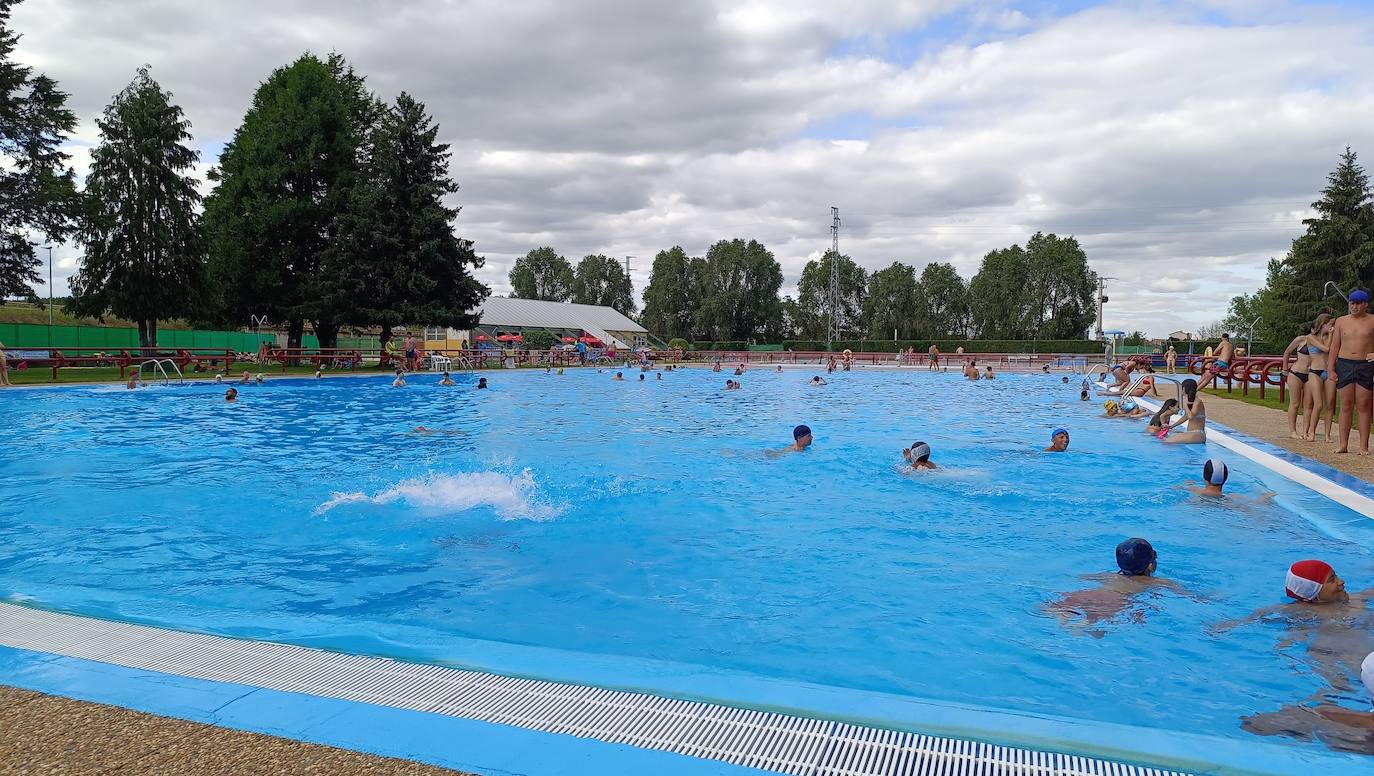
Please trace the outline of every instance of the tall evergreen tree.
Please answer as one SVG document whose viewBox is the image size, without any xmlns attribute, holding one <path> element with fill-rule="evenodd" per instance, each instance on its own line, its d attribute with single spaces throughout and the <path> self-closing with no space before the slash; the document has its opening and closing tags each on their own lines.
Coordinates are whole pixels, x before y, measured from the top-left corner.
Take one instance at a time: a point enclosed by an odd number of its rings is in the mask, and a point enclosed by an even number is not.
<svg viewBox="0 0 1374 776">
<path fill-rule="evenodd" d="M 1336 169 L 1330 174 L 1320 199 L 1312 204 L 1316 217 L 1303 220 L 1305 233 L 1293 241 L 1280 273 L 1270 273 L 1266 300 L 1282 339 L 1306 330 L 1308 323 L 1328 307 L 1340 311 L 1344 301 L 1327 292 L 1326 283 L 1332 281 L 1345 293 L 1359 287 L 1374 288 L 1374 207 L 1371 203 L 1370 181 L 1353 150 L 1346 148 Z"/>
<path fill-rule="evenodd" d="M 374 139 L 364 180 L 352 192 L 336 249 L 329 253 L 320 273 L 321 281 L 335 284 L 320 293 L 324 314 L 338 315 L 338 320 L 361 325 L 381 325 L 384 344 L 397 324 L 408 323 L 470 329 L 476 324 L 480 305 L 490 291 L 470 273 L 484 264 L 470 241 L 456 237 L 452 227 L 460 209 L 445 205 L 444 199 L 459 189 L 449 175 L 450 146 L 437 142 L 438 128 L 422 104 L 404 92 L 382 118 Z"/>
<path fill-rule="evenodd" d="M 219 184 L 206 201 L 205 218 L 209 241 L 212 281 L 219 290 L 217 317 L 224 324 L 243 324 L 255 313 L 287 325 L 290 346 L 299 346 L 307 317 L 315 317 L 317 328 L 337 326 L 338 304 L 355 296 L 339 289 L 340 277 L 319 277 L 319 270 L 339 234 L 340 221 L 366 161 L 368 130 L 364 120 L 373 113 L 361 106 L 357 92 L 362 81 L 335 56 L 328 63 L 308 54 L 287 66 L 277 69 L 257 91 L 249 111 L 209 176 Z"/>
<path fill-rule="evenodd" d="M 75 187 L 75 176 L 68 164 L 69 156 L 60 149 L 76 126 L 76 117 L 66 106 L 66 95 L 53 80 L 14 60 L 13 53 L 21 37 L 11 28 L 11 13 L 18 0 L 0 0 L 0 152 L 8 161 L 0 167 L 0 305 L 9 296 L 34 296 L 31 284 L 43 283 L 36 269 L 41 265 L 28 238 L 29 230 L 42 232 L 50 242 L 68 238 L 79 220 L 79 199 Z"/>
<path fill-rule="evenodd" d="M 818 340 L 826 338 L 832 313 L 829 292 L 832 261 L 836 260 L 833 251 L 826 251 L 820 259 L 808 262 L 804 267 L 799 281 L 797 303 L 804 320 L 804 336 Z M 868 279 L 866 272 L 847 256 L 840 254 L 838 260 L 839 309 L 835 313 L 840 340 L 862 335 L 863 330 L 863 311 Z"/>
<path fill-rule="evenodd" d="M 698 311 L 697 330 L 702 336 L 717 341 L 747 341 L 780 336 L 782 329 L 782 311 L 778 293 L 782 283 L 781 268 L 771 252 L 758 241 L 737 239 L 722 240 L 711 246 L 704 259 L 692 261 L 691 272 L 701 306 Z"/>
<path fill-rule="evenodd" d="M 658 252 L 654 258 L 649 282 L 644 295 L 645 304 L 641 322 L 645 328 L 664 338 L 679 338 L 690 339 L 693 334 L 693 325 L 699 302 L 694 293 L 690 271 L 690 260 L 680 245 L 670 249 Z"/>
<path fill-rule="evenodd" d="M 157 320 L 189 315 L 197 310 L 205 281 L 205 245 L 197 208 L 201 199 L 195 178 L 188 174 L 200 155 L 188 145 L 190 123 L 144 67 L 127 87 L 117 95 L 97 123 L 102 138 L 91 154 L 91 168 L 86 180 L 86 214 L 78 236 L 87 254 L 71 282 L 73 297 L 66 308 L 74 314 L 100 317 L 108 312 L 137 323 L 142 347 L 157 346 Z"/>
<path fill-rule="evenodd" d="M 867 338 L 883 340 L 893 337 L 894 331 L 899 339 L 911 339 L 925 334 L 919 328 L 919 298 L 920 292 L 914 268 L 900 262 L 895 262 L 888 267 L 873 273 L 869 282 L 863 309 L 863 319 Z"/>
<path fill-rule="evenodd" d="M 516 261 L 508 276 L 512 289 L 512 296 L 516 298 L 563 302 L 568 302 L 572 298 L 574 271 L 569 261 L 551 247 L 544 246 L 533 249 Z"/>
<path fill-rule="evenodd" d="M 583 304 L 609 306 L 626 315 L 633 313 L 637 306 L 634 301 L 631 280 L 625 266 L 605 255 L 586 255 L 579 263 L 574 274 L 572 293 L 572 302 Z"/>
</svg>

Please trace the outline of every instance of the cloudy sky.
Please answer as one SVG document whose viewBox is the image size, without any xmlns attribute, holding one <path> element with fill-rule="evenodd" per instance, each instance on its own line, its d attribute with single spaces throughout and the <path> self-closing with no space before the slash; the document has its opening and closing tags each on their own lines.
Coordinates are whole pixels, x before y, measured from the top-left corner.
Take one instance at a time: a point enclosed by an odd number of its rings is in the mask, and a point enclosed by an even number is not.
<svg viewBox="0 0 1374 776">
<path fill-rule="evenodd" d="M 654 252 L 678 243 L 695 256 L 721 237 L 759 238 L 775 252 L 792 293 L 804 263 L 829 247 L 830 206 L 842 211 L 841 250 L 869 269 L 949 260 L 968 278 L 984 253 L 1042 230 L 1078 236 L 1097 272 L 1110 277 L 1107 326 L 1159 335 L 1220 319 L 1231 296 L 1259 286 L 1267 258 L 1283 254 L 1345 145 L 1374 159 L 1374 4 L 1366 0 L 1123 0 L 983 0 L 740 0 L 625 3 L 606 0 L 212 0 L 25 0 L 14 13 L 21 58 L 59 80 L 83 122 L 72 151 L 80 174 L 95 136 L 94 118 L 145 62 L 188 114 L 206 168 L 214 163 L 266 75 L 305 52 L 345 54 L 385 99 L 405 89 L 429 106 L 451 147 L 462 212 L 457 227 L 488 259 L 481 278 L 503 294 L 513 259 L 538 245 L 551 245 L 574 261 L 587 252 L 629 257 L 637 291 L 642 290 Z M 80 249 L 59 247 L 56 292 L 61 295 Z"/>
</svg>

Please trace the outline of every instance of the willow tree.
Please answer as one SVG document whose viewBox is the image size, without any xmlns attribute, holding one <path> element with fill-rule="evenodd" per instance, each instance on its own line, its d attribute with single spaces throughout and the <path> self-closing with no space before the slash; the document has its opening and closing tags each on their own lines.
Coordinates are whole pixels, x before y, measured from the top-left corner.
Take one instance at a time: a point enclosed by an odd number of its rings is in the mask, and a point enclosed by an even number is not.
<svg viewBox="0 0 1374 776">
<path fill-rule="evenodd" d="M 97 122 L 101 140 L 91 152 L 91 168 L 86 180 L 86 211 L 78 236 L 86 255 L 71 283 L 73 297 L 66 309 L 77 315 L 101 316 L 110 313 L 137 323 L 142 347 L 156 347 L 158 320 L 186 316 L 197 311 L 205 276 L 205 244 L 197 208 L 201 200 L 195 178 L 188 173 L 200 157 L 190 146 L 190 126 L 181 109 L 150 75 L 146 65 L 129 85 L 116 96 Z"/>
</svg>

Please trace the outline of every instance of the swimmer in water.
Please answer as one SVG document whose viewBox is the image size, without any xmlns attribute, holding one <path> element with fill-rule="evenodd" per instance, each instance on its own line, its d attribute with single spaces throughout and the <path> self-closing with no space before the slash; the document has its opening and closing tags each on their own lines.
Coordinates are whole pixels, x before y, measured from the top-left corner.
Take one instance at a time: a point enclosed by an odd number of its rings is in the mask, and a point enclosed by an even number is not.
<svg viewBox="0 0 1374 776">
<path fill-rule="evenodd" d="M 1345 584 L 1328 563 L 1318 560 L 1305 560 L 1292 564 L 1285 577 L 1284 594 L 1292 601 L 1260 609 L 1248 617 L 1222 623 L 1209 630 L 1216 637 L 1236 628 L 1255 624 L 1282 625 L 1286 630 L 1277 637 L 1276 650 L 1297 655 L 1305 667 L 1322 679 L 1326 686 L 1306 697 L 1278 710 L 1251 715 L 1242 719 L 1242 729 L 1260 735 L 1277 735 L 1313 741 L 1341 750 L 1374 753 L 1365 718 L 1350 718 L 1352 712 L 1327 703 L 1313 707 L 1314 702 L 1328 701 L 1332 697 L 1349 697 L 1357 686 L 1354 680 L 1362 675 L 1370 653 L 1374 651 L 1374 613 L 1366 608 L 1374 589 L 1351 594 L 1346 591 Z M 1306 647 L 1299 653 L 1292 650 Z"/>
<path fill-rule="evenodd" d="M 1123 401 L 1108 400 L 1104 402 L 1104 417 L 1113 418 L 1135 418 L 1152 414 L 1147 410 L 1137 406 L 1133 399 L 1128 398 Z"/>
<path fill-rule="evenodd" d="M 642 382 L 645 381 L 645 375 L 642 371 L 639 376 L 638 381 Z"/>
<path fill-rule="evenodd" d="M 742 384 L 738 381 L 727 379 L 726 383 L 725 390 L 737 390 L 742 388 Z"/>
<path fill-rule="evenodd" d="M 971 361 L 963 368 L 963 373 L 966 378 L 973 381 L 977 381 L 982 377 L 976 367 L 976 362 Z"/>
<path fill-rule="evenodd" d="M 264 382 L 264 377 L 263 373 L 257 373 L 255 380 L 256 383 L 260 384 Z"/>
<path fill-rule="evenodd" d="M 662 372 L 657 372 L 656 375 L 656 380 L 658 381 L 662 381 L 663 377 Z"/>
<path fill-rule="evenodd" d="M 736 376 L 742 376 L 744 372 L 743 371 L 742 367 L 737 367 L 734 372 L 733 374 Z"/>
<path fill-rule="evenodd" d="M 488 383 L 487 378 L 481 377 L 475 389 L 488 389 Z"/>
<path fill-rule="evenodd" d="M 1069 381 L 1069 378 L 1067 375 L 1063 376 L 1061 381 L 1063 384 L 1067 384 L 1071 381 Z"/>
<path fill-rule="evenodd" d="M 1170 398 L 1164 401 L 1159 411 L 1152 416 L 1146 427 L 1146 432 L 1155 435 L 1170 424 L 1173 415 L 1177 411 L 1178 403 L 1177 399 Z"/>
<path fill-rule="evenodd" d="M 823 378 L 817 375 L 810 380 L 808 384 L 811 386 L 825 386 L 829 383 Z"/>
<path fill-rule="evenodd" d="M 1080 393 L 1080 401 L 1088 401 L 1089 397 L 1089 393 L 1087 389 L 1083 389 Z"/>
<path fill-rule="evenodd" d="M 451 378 L 448 371 L 443 371 L 441 380 L 438 383 L 439 386 L 454 386 L 455 382 Z"/>
<path fill-rule="evenodd" d="M 985 379 L 991 380 L 996 378 L 993 369 L 990 365 L 985 368 L 984 380 Z"/>
<path fill-rule="evenodd" d="M 404 373 L 400 368 L 395 371 L 395 377 L 392 383 L 393 387 L 404 387 L 406 384 Z"/>
<path fill-rule="evenodd" d="M 322 377 L 323 367 L 318 367 L 314 375 L 315 379 L 321 379 Z"/>
<path fill-rule="evenodd" d="M 803 424 L 795 427 L 793 431 L 794 444 L 784 450 L 796 451 L 800 451 L 804 450 L 812 444 L 813 439 L 811 430 L 808 425 Z"/>
<path fill-rule="evenodd" d="M 778 365 L 775 371 L 778 373 L 782 373 L 783 369 L 781 365 Z"/>
<path fill-rule="evenodd" d="M 940 468 L 930 460 L 931 450 L 929 445 L 922 441 L 916 441 L 910 447 L 903 450 L 903 457 L 911 466 L 912 471 L 925 470 L 933 470 Z"/>
<path fill-rule="evenodd" d="M 250 372 L 244 371 L 238 384 L 249 384 L 251 380 Z"/>
<path fill-rule="evenodd" d="M 1106 632 L 1098 625 L 1119 622 L 1125 613 L 1125 619 L 1136 624 L 1143 623 L 1146 613 L 1157 608 L 1141 599 L 1155 599 L 1161 591 L 1197 598 L 1177 582 L 1156 577 L 1158 556 L 1150 542 L 1141 538 L 1129 538 L 1116 547 L 1117 574 L 1088 574 L 1083 579 L 1100 583 L 1097 588 L 1070 593 L 1047 605 L 1046 609 L 1066 626 L 1081 618 L 1075 626 L 1094 638 L 1102 638 Z"/>
<path fill-rule="evenodd" d="M 1063 452 L 1067 450 L 1070 442 L 1069 433 L 1065 428 L 1057 428 L 1052 433 L 1050 446 L 1044 449 L 1047 452 Z"/>
<path fill-rule="evenodd" d="M 226 391 L 224 396 L 225 402 L 235 402 L 238 394 L 237 389 L 233 387 L 229 387 Z"/>
<path fill-rule="evenodd" d="M 126 384 L 126 389 L 133 390 L 137 388 L 139 383 L 140 377 L 140 373 L 133 373 Z"/>
<path fill-rule="evenodd" d="M 611 379 L 614 381 L 622 381 L 624 380 L 622 372 L 616 372 L 615 376 Z"/>
<path fill-rule="evenodd" d="M 1200 486 L 1190 481 L 1182 485 L 1200 497 L 1220 498 L 1224 496 L 1223 489 L 1229 477 L 1229 468 L 1220 458 L 1212 458 L 1205 462 L 1202 469 L 1203 484 Z M 1247 497 L 1233 494 L 1226 497 L 1228 505 L 1233 509 L 1245 505 L 1234 503 L 1239 500 L 1243 502 L 1250 502 Z M 1269 504 L 1275 496 L 1275 492 L 1266 492 L 1253 501 L 1262 505 Z"/>
</svg>

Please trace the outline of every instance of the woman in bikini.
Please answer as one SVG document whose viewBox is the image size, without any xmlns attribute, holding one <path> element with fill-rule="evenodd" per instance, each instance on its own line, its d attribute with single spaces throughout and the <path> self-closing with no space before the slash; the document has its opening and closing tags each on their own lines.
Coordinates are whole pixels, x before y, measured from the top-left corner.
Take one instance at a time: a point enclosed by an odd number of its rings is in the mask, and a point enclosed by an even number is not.
<svg viewBox="0 0 1374 776">
<path fill-rule="evenodd" d="M 1283 362 L 1286 366 L 1289 358 L 1294 358 L 1292 365 L 1285 370 L 1286 389 L 1289 393 L 1288 419 L 1290 430 L 1290 438 L 1302 439 L 1306 436 L 1297 429 L 1297 418 L 1299 411 L 1304 405 L 1304 389 L 1308 376 L 1311 359 L 1307 345 L 1307 338 L 1309 333 L 1296 336 L 1282 354 Z"/>
<path fill-rule="evenodd" d="M 1169 424 L 1173 416 L 1177 411 L 1178 403 L 1177 399 L 1170 398 L 1164 401 L 1159 411 L 1152 416 L 1147 425 L 1146 432 L 1156 436 L 1163 428 Z"/>
<path fill-rule="evenodd" d="M 1325 408 L 1327 412 L 1325 431 L 1325 441 L 1331 441 L 1331 428 L 1335 407 L 1335 375 L 1329 370 L 1328 347 L 1334 319 L 1330 314 L 1322 313 L 1314 322 L 1305 343 L 1309 361 L 1305 403 L 1307 416 L 1307 441 L 1315 441 L 1317 424 Z"/>
<path fill-rule="evenodd" d="M 1205 406 L 1198 392 L 1198 382 L 1193 379 L 1186 379 L 1182 384 L 1185 397 L 1182 404 L 1183 416 L 1160 432 L 1162 434 L 1168 431 L 1167 435 L 1161 437 L 1162 441 L 1168 444 L 1201 444 L 1206 442 L 1206 417 Z M 1172 431 L 1186 422 L 1186 429 L 1180 433 Z"/>
</svg>

